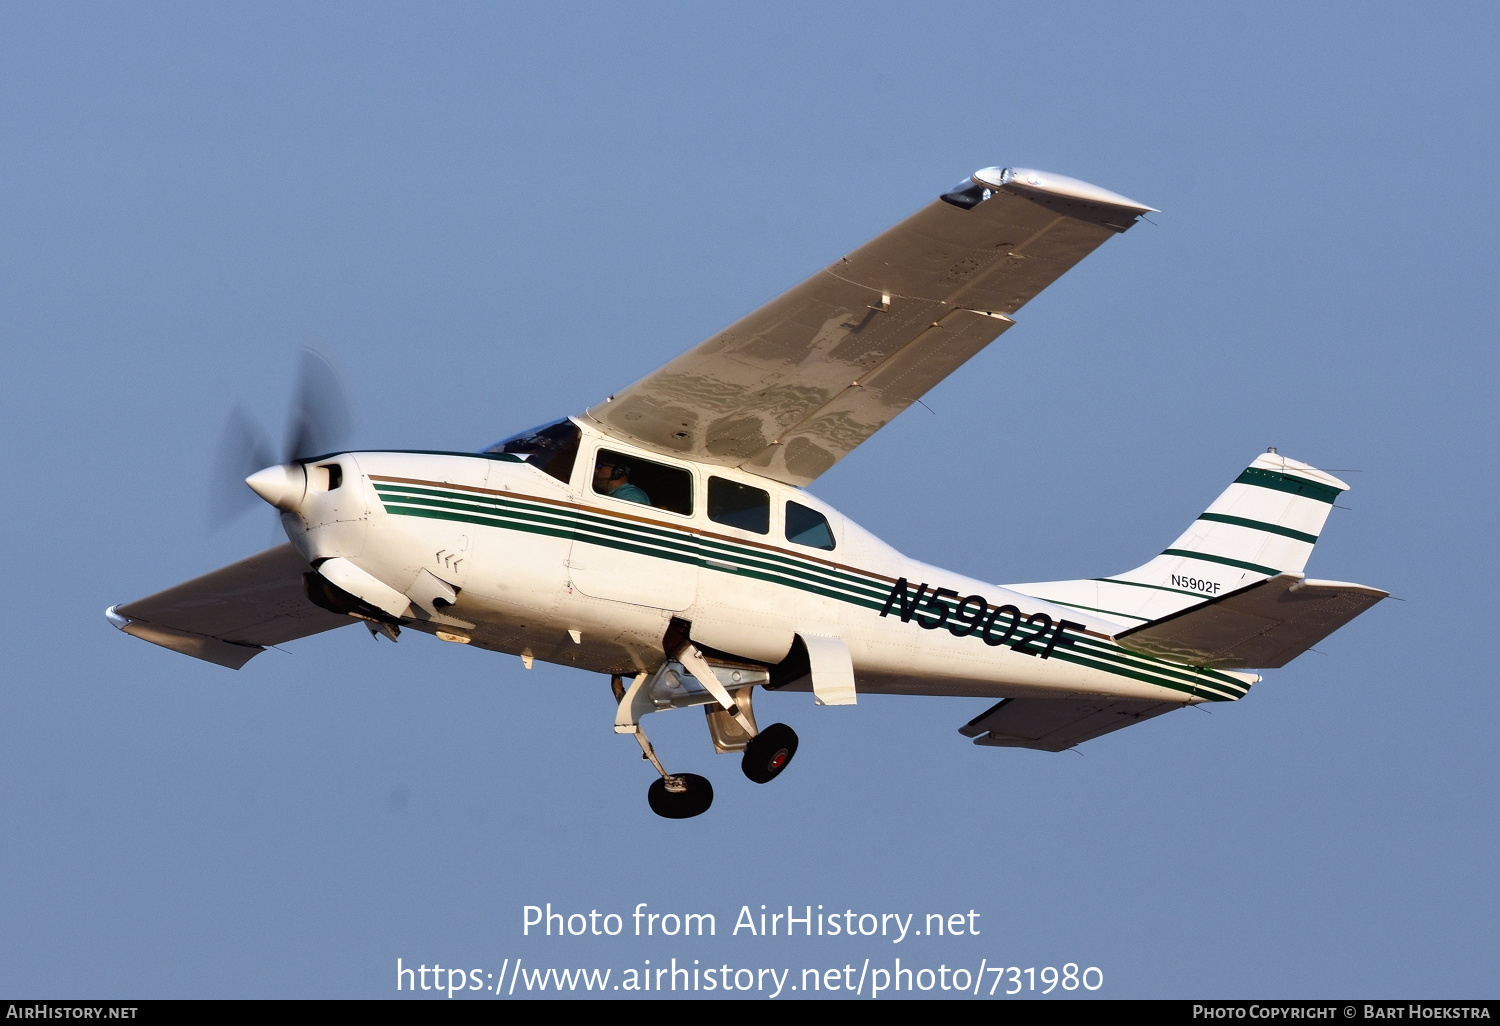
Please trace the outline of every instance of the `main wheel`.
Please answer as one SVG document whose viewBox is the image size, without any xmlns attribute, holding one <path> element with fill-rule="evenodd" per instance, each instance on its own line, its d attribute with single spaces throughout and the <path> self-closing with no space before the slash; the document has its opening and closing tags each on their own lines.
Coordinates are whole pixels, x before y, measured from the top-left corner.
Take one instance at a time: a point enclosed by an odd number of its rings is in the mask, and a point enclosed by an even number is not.
<svg viewBox="0 0 1500 1026">
<path fill-rule="evenodd" d="M 693 774 L 679 774 L 676 778 L 685 788 L 680 791 L 669 790 L 664 779 L 658 778 L 648 788 L 648 802 L 652 810 L 661 817 L 672 819 L 686 819 L 702 814 L 711 806 L 713 799 L 712 785 L 706 778 Z"/>
<path fill-rule="evenodd" d="M 778 776 L 795 755 L 798 745 L 798 738 L 794 730 L 785 724 L 777 723 L 764 729 L 746 745 L 742 761 L 742 771 L 752 782 L 766 783 Z"/>
</svg>

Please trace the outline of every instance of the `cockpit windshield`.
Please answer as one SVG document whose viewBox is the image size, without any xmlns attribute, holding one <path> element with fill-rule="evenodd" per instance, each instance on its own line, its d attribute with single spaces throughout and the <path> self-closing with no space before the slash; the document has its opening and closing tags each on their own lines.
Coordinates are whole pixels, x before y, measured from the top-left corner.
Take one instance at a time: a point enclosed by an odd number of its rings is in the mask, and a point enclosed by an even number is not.
<svg viewBox="0 0 1500 1026">
<path fill-rule="evenodd" d="M 564 483 L 570 480 L 579 447 L 581 432 L 570 420 L 565 419 L 538 426 L 505 439 L 485 449 L 485 453 L 505 453 L 525 457 L 527 462 Z"/>
</svg>

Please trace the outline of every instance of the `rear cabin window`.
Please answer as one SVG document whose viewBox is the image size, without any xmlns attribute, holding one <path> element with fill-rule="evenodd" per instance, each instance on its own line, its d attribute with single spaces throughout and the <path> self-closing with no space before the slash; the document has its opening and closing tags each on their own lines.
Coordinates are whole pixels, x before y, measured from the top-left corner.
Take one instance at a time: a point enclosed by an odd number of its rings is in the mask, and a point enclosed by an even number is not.
<svg viewBox="0 0 1500 1026">
<path fill-rule="evenodd" d="M 526 462 L 560 481 L 566 483 L 570 481 L 578 453 L 581 433 L 577 426 L 567 419 L 530 429 L 498 442 L 486 449 L 485 453 L 504 453 L 527 457 Z"/>
<path fill-rule="evenodd" d="M 769 530 L 769 494 L 763 490 L 717 477 L 710 477 L 708 485 L 708 517 L 715 522 L 759 534 L 767 534 Z"/>
<path fill-rule="evenodd" d="M 601 448 L 595 461 L 593 489 L 598 494 L 620 500 L 691 516 L 693 509 L 691 473 L 685 470 Z"/>
<path fill-rule="evenodd" d="M 789 500 L 786 505 L 785 532 L 787 540 L 802 545 L 832 551 L 835 547 L 835 541 L 826 517 L 817 511 Z"/>
</svg>

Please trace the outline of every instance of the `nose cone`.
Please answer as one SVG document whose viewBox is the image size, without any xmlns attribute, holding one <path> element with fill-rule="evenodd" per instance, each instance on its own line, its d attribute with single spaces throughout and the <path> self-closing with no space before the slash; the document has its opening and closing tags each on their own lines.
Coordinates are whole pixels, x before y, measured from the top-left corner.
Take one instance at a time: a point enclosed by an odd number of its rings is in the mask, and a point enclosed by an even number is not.
<svg viewBox="0 0 1500 1026">
<path fill-rule="evenodd" d="M 296 509 L 304 497 L 306 489 L 306 470 L 300 463 L 268 467 L 246 478 L 247 485 L 260 497 L 278 509 L 289 512 Z"/>
</svg>

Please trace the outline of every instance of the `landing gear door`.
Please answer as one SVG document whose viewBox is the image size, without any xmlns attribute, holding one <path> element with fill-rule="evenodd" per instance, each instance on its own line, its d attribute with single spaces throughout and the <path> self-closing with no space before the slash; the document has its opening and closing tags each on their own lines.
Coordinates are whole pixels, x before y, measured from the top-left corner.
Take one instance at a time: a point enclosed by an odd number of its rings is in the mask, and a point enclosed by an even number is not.
<svg viewBox="0 0 1500 1026">
<path fill-rule="evenodd" d="M 852 660 L 847 644 L 837 637 L 803 634 L 799 634 L 807 652 L 816 702 L 820 705 L 855 705 L 857 701 Z"/>
</svg>

